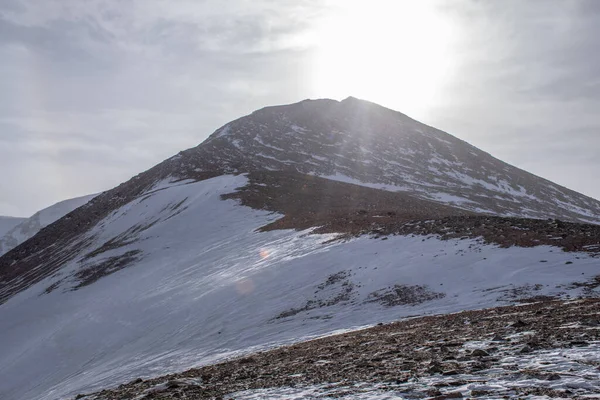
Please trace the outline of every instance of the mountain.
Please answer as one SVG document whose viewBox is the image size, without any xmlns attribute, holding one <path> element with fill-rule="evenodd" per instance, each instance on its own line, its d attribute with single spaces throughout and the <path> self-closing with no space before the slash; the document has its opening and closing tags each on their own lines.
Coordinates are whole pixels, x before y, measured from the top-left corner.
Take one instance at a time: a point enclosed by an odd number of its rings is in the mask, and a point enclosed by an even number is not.
<svg viewBox="0 0 600 400">
<path fill-rule="evenodd" d="M 21 218 L 4 216 L 0 216 L 0 237 L 4 236 L 5 234 L 13 228 L 18 225 L 22 222 L 26 220 L 26 218 Z"/>
<path fill-rule="evenodd" d="M 9 224 L 9 229 L 4 230 L 2 224 L 0 227 L 0 256 L 37 234 L 43 228 L 51 224 L 70 212 L 91 200 L 96 195 L 89 195 L 63 201 L 42 210 L 36 213 L 29 218 L 20 218 L 10 219 Z M 0 219 L 0 224 L 4 221 Z"/>
<path fill-rule="evenodd" d="M 468 210 L 498 215 L 534 218 L 555 218 L 575 222 L 600 223 L 600 202 L 560 186 L 505 163 L 453 136 L 409 118 L 405 115 L 378 105 L 350 97 L 340 102 L 332 100 L 309 100 L 290 105 L 264 108 L 228 124 L 218 130 L 203 144 L 180 154 L 178 169 L 184 177 L 200 166 L 207 169 L 226 166 L 231 171 L 260 169 L 291 170 L 388 190 L 409 192 L 414 196 L 456 206 Z"/>
<path fill-rule="evenodd" d="M 80 206 L 0 257 L 0 395 L 1 399 L 56 399 L 123 383 L 141 376 L 157 376 L 317 336 L 417 315 L 448 313 L 547 299 L 599 296 L 600 225 L 582 222 L 598 220 L 598 202 L 512 167 L 467 144 L 385 108 L 354 99 L 342 101 L 319 100 L 263 109 L 224 126 L 199 146 L 180 153 Z M 454 176 L 428 168 L 438 164 L 453 161 Z M 498 185 L 473 184 L 455 177 L 465 175 Z M 476 162 L 481 162 L 488 175 L 476 172 Z M 366 157 L 352 162 L 357 150 Z M 524 218 L 532 213 L 544 219 Z"/>
</svg>

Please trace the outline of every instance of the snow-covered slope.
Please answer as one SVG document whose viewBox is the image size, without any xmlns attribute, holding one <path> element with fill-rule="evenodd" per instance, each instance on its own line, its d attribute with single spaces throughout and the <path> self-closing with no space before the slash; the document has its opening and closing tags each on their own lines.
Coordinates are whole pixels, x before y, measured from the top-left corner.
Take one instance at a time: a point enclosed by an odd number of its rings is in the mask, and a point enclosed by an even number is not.
<svg viewBox="0 0 600 400">
<path fill-rule="evenodd" d="M 0 216 L 0 237 L 4 236 L 4 235 L 16 226 L 26 220 L 26 218 L 10 217 L 4 216 Z"/>
<path fill-rule="evenodd" d="M 163 374 L 243 352 L 344 329 L 401 318 L 408 315 L 447 312 L 498 305 L 538 295 L 592 295 L 595 289 L 572 282 L 585 282 L 598 272 L 598 259 L 583 253 L 567 253 L 549 246 L 504 249 L 473 239 L 439 240 L 434 237 L 392 236 L 383 241 L 365 236 L 345 241 L 329 241 L 336 235 L 307 235 L 308 231 L 278 230 L 257 233 L 256 229 L 275 220 L 281 215 L 241 206 L 234 200 L 222 200 L 220 196 L 246 184 L 247 177 L 225 175 L 198 182 L 164 180 L 110 213 L 70 245 L 72 252 L 58 271 L 0 304 L 0 399 L 53 399 L 123 382 L 139 376 Z"/>
<path fill-rule="evenodd" d="M 568 221 L 600 223 L 600 202 L 514 167 L 449 134 L 414 120 L 403 114 L 369 102 L 350 97 L 340 102 L 332 100 L 308 100 L 295 104 L 265 108 L 230 123 L 219 129 L 205 142 L 196 148 L 180 153 L 173 161 L 182 176 L 188 175 L 198 168 L 228 167 L 230 171 L 243 171 L 259 169 L 292 170 L 389 190 L 407 191 L 419 197 L 457 206 L 469 210 L 507 216 L 517 216 L 533 218 L 556 218 Z"/>
<path fill-rule="evenodd" d="M 16 219 L 19 220 L 9 229 L 3 231 L 1 224 L 0 227 L 0 256 L 6 253 L 23 242 L 32 237 L 43 228 L 61 218 L 75 209 L 83 205 L 97 195 L 89 195 L 63 201 L 53 205 L 38 212 L 29 218 Z M 2 222 L 0 218 L 0 225 Z"/>
<path fill-rule="evenodd" d="M 186 150 L 111 190 L 92 198 L 83 198 L 36 215 L 9 237 L 19 245 L 0 257 L 0 399 L 52 399 L 120 382 L 142 375 L 156 375 L 193 366 L 238 353 L 410 315 L 447 312 L 498 305 L 538 296 L 597 296 L 600 243 L 600 226 L 554 221 L 535 221 L 483 216 L 477 212 L 599 222 L 600 203 L 508 165 L 447 134 L 421 124 L 401 114 L 370 103 L 350 98 L 344 101 L 320 100 L 264 109 L 226 125 L 198 147 Z"/>
</svg>

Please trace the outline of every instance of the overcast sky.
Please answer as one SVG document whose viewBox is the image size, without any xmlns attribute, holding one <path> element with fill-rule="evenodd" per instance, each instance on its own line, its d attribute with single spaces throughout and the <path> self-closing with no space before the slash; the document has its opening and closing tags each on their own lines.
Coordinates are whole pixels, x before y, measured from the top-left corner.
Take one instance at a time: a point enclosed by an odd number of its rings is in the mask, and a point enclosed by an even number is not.
<svg viewBox="0 0 600 400">
<path fill-rule="evenodd" d="M 224 123 L 264 106 L 295 102 L 307 98 L 342 98 L 353 96 L 380 103 L 465 140 L 503 160 L 595 198 L 600 198 L 600 1 L 539 0 L 373 1 L 331 0 L 186 0 L 1 0 L 0 11 L 0 215 L 26 216 L 59 200 L 109 189 L 181 150 L 195 146 Z"/>
</svg>

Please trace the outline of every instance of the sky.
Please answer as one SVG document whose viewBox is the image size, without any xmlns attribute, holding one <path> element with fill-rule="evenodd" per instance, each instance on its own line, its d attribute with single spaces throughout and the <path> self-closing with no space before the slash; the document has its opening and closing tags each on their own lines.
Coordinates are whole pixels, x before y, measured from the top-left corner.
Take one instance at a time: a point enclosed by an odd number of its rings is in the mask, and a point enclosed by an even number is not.
<svg viewBox="0 0 600 400">
<path fill-rule="evenodd" d="M 0 215 L 25 216 L 64 199 L 107 190 L 180 151 L 197 145 L 220 126 L 264 106 L 296 102 L 308 98 L 344 98 L 352 96 L 379 103 L 454 135 L 507 162 L 600 200 L 600 9 L 600 0 L 456 0 L 452 1 L 422 0 L 227 0 L 1 0 L 0 7 Z"/>
</svg>

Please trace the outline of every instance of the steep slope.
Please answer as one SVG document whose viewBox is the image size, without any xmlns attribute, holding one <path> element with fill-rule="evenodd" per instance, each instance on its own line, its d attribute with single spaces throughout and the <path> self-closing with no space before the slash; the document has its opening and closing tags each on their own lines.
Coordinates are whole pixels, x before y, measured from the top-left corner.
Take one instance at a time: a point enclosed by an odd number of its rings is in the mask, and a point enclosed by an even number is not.
<svg viewBox="0 0 600 400">
<path fill-rule="evenodd" d="M 388 236 L 377 239 L 364 236 L 343 241 L 332 241 L 337 234 L 309 235 L 307 231 L 281 230 L 257 231 L 280 218 L 282 214 L 240 206 L 237 201 L 220 198 L 248 185 L 248 177 L 225 175 L 201 181 L 162 182 L 146 190 L 141 196 L 110 213 L 69 247 L 76 255 L 63 261 L 60 269 L 7 300 L 0 309 L 3 324 L 0 333 L 0 396 L 4 399 L 53 399 L 149 375 L 180 370 L 253 349 L 263 348 L 341 329 L 392 320 L 409 315 L 448 312 L 512 303 L 536 296 L 594 296 L 596 283 L 586 284 L 597 272 L 598 259 L 586 253 L 569 253 L 550 246 L 501 248 L 478 239 L 439 239 L 434 236 Z"/>
<path fill-rule="evenodd" d="M 600 223 L 600 202 L 555 184 L 505 163 L 453 136 L 414 120 L 400 113 L 353 97 L 340 102 L 332 100 L 308 100 L 295 104 L 265 108 L 230 123 L 219 129 L 204 144 L 180 154 L 180 171 L 189 171 L 198 167 L 227 166 L 232 172 L 258 169 L 291 170 L 397 191 L 407 191 L 419 197 L 457 206 L 469 210 L 507 216 L 538 218 L 556 218 L 569 221 Z"/>
<path fill-rule="evenodd" d="M 0 226 L 0 256 L 6 253 L 23 242 L 34 236 L 43 228 L 51 224 L 77 208 L 83 205 L 97 195 L 89 195 L 63 201 L 53 205 L 38 212 L 29 218 L 19 219 L 19 223 L 15 224 L 4 233 Z"/>
<path fill-rule="evenodd" d="M 0 216 L 0 237 L 4 236 L 4 235 L 16 226 L 26 220 L 26 218 L 21 218 L 4 216 Z"/>
<path fill-rule="evenodd" d="M 139 376 L 179 370 L 256 348 L 263 348 L 337 330 L 419 314 L 448 312 L 519 302 L 525 299 L 576 296 L 597 297 L 600 225 L 579 223 L 584 220 L 598 222 L 598 202 L 511 167 L 459 140 L 382 107 L 354 99 L 342 101 L 320 100 L 264 109 L 222 127 L 200 146 L 186 150 L 78 207 L 0 257 L 0 399 L 48 399 L 113 384 Z M 543 220 L 488 215 L 541 216 Z"/>
</svg>

